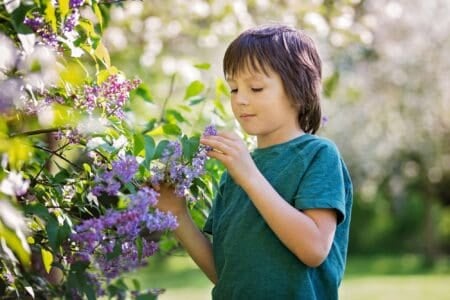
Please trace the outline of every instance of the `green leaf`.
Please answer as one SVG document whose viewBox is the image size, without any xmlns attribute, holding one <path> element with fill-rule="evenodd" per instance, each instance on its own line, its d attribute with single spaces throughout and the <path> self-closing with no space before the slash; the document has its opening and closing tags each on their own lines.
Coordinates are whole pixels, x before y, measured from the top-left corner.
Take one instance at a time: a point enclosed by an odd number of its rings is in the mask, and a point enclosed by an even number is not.
<svg viewBox="0 0 450 300">
<path fill-rule="evenodd" d="M 24 213 L 27 215 L 36 215 L 40 217 L 45 220 L 46 220 L 51 216 L 47 209 L 44 205 L 40 203 L 36 203 L 36 204 L 24 206 Z"/>
<path fill-rule="evenodd" d="M 134 140 L 133 147 L 133 155 L 135 156 L 139 156 L 142 150 L 143 152 L 144 148 L 144 135 L 143 135 L 139 133 L 135 133 L 133 136 L 133 142 Z"/>
<path fill-rule="evenodd" d="M 12 23 L 14 28 L 17 32 L 18 33 L 25 34 L 29 34 L 33 32 L 28 26 L 23 23 L 25 17 L 29 10 L 33 9 L 34 7 L 35 6 L 25 5 L 22 3 L 18 8 L 13 11 L 11 15 L 12 19 Z"/>
<path fill-rule="evenodd" d="M 94 53 L 96 57 L 100 59 L 107 67 L 111 66 L 111 62 L 109 53 L 107 49 L 101 41 L 100 41 L 95 49 Z"/>
<path fill-rule="evenodd" d="M 59 244 L 58 239 L 58 235 L 59 225 L 57 220 L 55 216 L 51 215 L 50 214 L 46 225 L 47 237 L 48 235 L 49 244 L 54 251 L 54 252 L 58 252 Z"/>
<path fill-rule="evenodd" d="M 71 227 L 67 221 L 68 220 L 65 220 L 63 225 L 59 227 L 58 234 L 58 243 L 60 244 L 64 241 L 68 239 L 71 233 Z"/>
<path fill-rule="evenodd" d="M 181 131 L 180 127 L 175 124 L 164 124 L 162 127 L 164 133 L 170 135 L 178 136 L 181 135 L 182 131 Z"/>
<path fill-rule="evenodd" d="M 93 3 L 92 6 L 95 14 L 99 22 L 100 28 L 103 32 L 103 16 L 101 11 L 97 3 Z"/>
<path fill-rule="evenodd" d="M 86 33 L 88 37 L 93 37 L 91 38 L 97 37 L 97 34 L 93 25 L 92 22 L 86 19 L 81 19 L 78 24 L 83 28 Z"/>
<path fill-rule="evenodd" d="M 198 137 L 194 137 L 188 138 L 185 136 L 181 139 L 183 154 L 183 156 L 186 160 L 191 161 L 195 153 L 197 152 L 199 145 L 200 138 Z"/>
<path fill-rule="evenodd" d="M 216 95 L 218 96 L 222 94 L 223 95 L 228 97 L 230 96 L 230 92 L 229 89 L 225 83 L 222 79 L 217 79 L 216 82 Z"/>
<path fill-rule="evenodd" d="M 136 300 L 155 300 L 157 299 L 157 295 L 154 294 L 150 291 L 147 292 L 142 294 L 139 294 L 136 298 Z"/>
<path fill-rule="evenodd" d="M 199 95 L 191 97 L 187 100 L 189 101 L 189 105 L 193 106 L 194 105 L 198 104 L 202 102 L 206 99 L 206 97 Z"/>
<path fill-rule="evenodd" d="M 187 121 L 182 115 L 181 113 L 175 110 L 171 109 L 167 109 L 166 111 L 166 115 L 165 117 L 169 123 L 174 123 L 174 124 L 178 122 L 182 123 Z"/>
<path fill-rule="evenodd" d="M 150 90 L 148 86 L 144 84 L 140 84 L 136 89 L 131 92 L 131 96 L 129 97 L 134 97 L 132 96 L 136 95 L 143 99 L 144 101 L 153 103 L 153 97 Z"/>
<path fill-rule="evenodd" d="M 47 273 L 49 273 L 51 268 L 51 265 L 53 261 L 53 256 L 51 252 L 46 250 L 47 249 L 41 248 L 41 253 L 42 259 L 44 266 L 44 267 Z"/>
<path fill-rule="evenodd" d="M 168 140 L 163 140 L 159 142 L 155 150 L 155 152 L 153 158 L 156 159 L 160 158 L 164 150 L 167 146 L 169 142 Z"/>
<path fill-rule="evenodd" d="M 116 67 L 112 66 L 111 66 L 106 69 L 100 71 L 97 75 L 97 84 L 100 84 L 107 80 L 110 76 L 118 73 L 118 69 Z"/>
<path fill-rule="evenodd" d="M 28 268 L 30 265 L 31 260 L 30 259 L 30 252 L 28 246 L 26 249 L 24 246 L 24 242 L 27 247 L 26 241 L 23 241 L 19 237 L 16 233 L 3 224 L 3 223 L 0 219 L 0 237 L 5 240 L 7 247 L 11 248 L 11 249 L 19 259 L 24 266 Z M 15 258 L 12 258 L 10 260 L 14 262 Z M 7 251 L 3 251 L 7 253 Z"/>
<path fill-rule="evenodd" d="M 154 156 L 155 154 L 155 142 L 153 138 L 147 135 L 145 135 L 144 138 L 145 156 L 145 164 L 148 165 Z"/>
<path fill-rule="evenodd" d="M 199 94 L 204 90 L 205 86 L 201 81 L 197 80 L 194 81 L 187 87 L 184 98 L 185 100 L 190 98 Z"/>
<path fill-rule="evenodd" d="M 200 64 L 196 64 L 193 66 L 199 69 L 207 70 L 210 69 L 211 65 L 212 64 L 206 63 L 198 63 Z"/>
<path fill-rule="evenodd" d="M 84 171 L 90 174 L 92 171 L 91 166 L 89 164 L 85 163 L 83 163 L 83 167 Z"/>
<path fill-rule="evenodd" d="M 141 288 L 140 283 L 137 279 L 133 278 L 132 281 L 134 288 L 134 289 L 138 291 L 142 289 Z"/>
</svg>

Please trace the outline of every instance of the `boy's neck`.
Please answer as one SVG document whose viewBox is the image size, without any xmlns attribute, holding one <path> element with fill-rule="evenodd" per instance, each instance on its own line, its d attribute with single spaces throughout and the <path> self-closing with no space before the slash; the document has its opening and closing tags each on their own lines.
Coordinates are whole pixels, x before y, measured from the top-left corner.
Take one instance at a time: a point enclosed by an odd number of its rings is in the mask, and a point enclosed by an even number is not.
<svg viewBox="0 0 450 300">
<path fill-rule="evenodd" d="M 275 145 L 287 142 L 294 139 L 299 137 L 305 134 L 302 130 L 299 130 L 282 136 L 278 135 L 273 137 L 265 136 L 257 136 L 257 148 L 266 148 Z"/>
</svg>

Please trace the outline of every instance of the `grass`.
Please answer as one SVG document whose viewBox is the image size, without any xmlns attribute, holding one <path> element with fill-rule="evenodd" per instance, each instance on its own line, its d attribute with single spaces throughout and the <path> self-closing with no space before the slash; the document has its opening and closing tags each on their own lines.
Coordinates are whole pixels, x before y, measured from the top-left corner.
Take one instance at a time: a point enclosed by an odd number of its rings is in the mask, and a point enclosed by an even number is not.
<svg viewBox="0 0 450 300">
<path fill-rule="evenodd" d="M 388 300 L 392 299 L 399 300 L 405 299 L 409 300 L 434 299 L 432 300 L 449 299 L 450 291 L 450 258 L 443 259 L 431 267 L 427 267 L 422 258 L 416 255 L 403 255 L 401 256 L 354 257 L 349 258 L 345 277 L 340 289 L 340 295 L 342 300 L 355 300 L 359 299 L 372 300 Z M 199 300 L 210 299 L 210 292 L 212 285 L 209 281 L 194 264 L 188 256 L 175 256 L 167 259 L 159 259 L 151 260 L 148 267 L 130 275 L 129 279 L 135 278 L 139 280 L 142 288 L 165 288 L 166 292 L 159 296 L 159 300 L 191 299 Z"/>
</svg>

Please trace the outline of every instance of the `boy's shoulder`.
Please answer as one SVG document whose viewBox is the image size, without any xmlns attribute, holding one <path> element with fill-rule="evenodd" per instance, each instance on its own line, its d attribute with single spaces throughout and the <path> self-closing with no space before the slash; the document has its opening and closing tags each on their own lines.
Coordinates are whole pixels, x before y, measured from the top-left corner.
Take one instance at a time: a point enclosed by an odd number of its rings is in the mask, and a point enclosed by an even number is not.
<svg viewBox="0 0 450 300">
<path fill-rule="evenodd" d="M 297 150 L 302 152 L 308 155 L 312 155 L 320 152 L 323 153 L 335 154 L 340 155 L 338 148 L 335 142 L 328 138 L 312 134 L 305 134 L 303 139 L 299 139 L 297 143 L 293 143 L 291 146 Z"/>
</svg>

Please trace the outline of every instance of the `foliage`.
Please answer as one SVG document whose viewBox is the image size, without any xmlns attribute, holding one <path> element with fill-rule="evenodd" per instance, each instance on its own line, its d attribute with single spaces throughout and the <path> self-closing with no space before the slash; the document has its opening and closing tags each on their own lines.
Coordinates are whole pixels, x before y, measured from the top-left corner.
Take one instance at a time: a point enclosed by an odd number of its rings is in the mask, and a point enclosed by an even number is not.
<svg viewBox="0 0 450 300">
<path fill-rule="evenodd" d="M 189 125 L 181 108 L 164 109 L 160 114 L 152 116 L 143 127 L 130 122 L 132 115 L 129 104 L 137 99 L 149 102 L 153 101 L 149 86 L 138 79 L 127 79 L 125 74 L 113 65 L 101 37 L 109 17 L 110 1 L 91 1 L 77 0 L 37 1 L 10 1 L 1 6 L 1 48 L 5 55 L 0 61 L 0 153 L 2 158 L 0 176 L 0 234 L 1 244 L 0 293 L 7 298 L 47 298 L 60 297 L 93 299 L 102 295 L 123 297 L 127 294 L 140 299 L 156 298 L 160 290 L 141 291 L 137 282 L 130 286 L 119 278 L 122 274 L 146 264 L 148 257 L 154 255 L 159 248 L 168 253 L 177 245 L 163 233 L 175 229 L 178 222 L 173 215 L 159 211 L 156 207 L 159 195 L 151 185 L 163 181 L 173 185 L 178 195 L 190 199 L 189 207 L 196 222 L 201 226 L 209 209 L 213 188 L 221 171 L 217 164 L 206 161 L 206 149 L 199 145 L 199 128 L 191 128 L 191 136 L 183 135 L 182 123 Z M 186 88 L 184 110 L 206 99 L 202 96 L 204 84 L 196 80 Z M 205 134 L 215 134 L 214 127 L 207 127 Z M 85 16 L 88 11 L 95 17 L 90 19 Z"/>
</svg>

